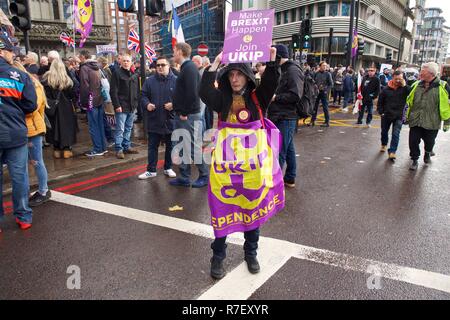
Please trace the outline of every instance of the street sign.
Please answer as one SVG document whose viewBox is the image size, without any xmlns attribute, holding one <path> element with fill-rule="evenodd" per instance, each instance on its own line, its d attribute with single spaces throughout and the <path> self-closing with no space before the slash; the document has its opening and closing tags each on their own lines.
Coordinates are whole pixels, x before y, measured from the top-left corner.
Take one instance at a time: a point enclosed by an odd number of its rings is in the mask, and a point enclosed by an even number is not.
<svg viewBox="0 0 450 320">
<path fill-rule="evenodd" d="M 197 46 L 198 54 L 201 56 L 206 56 L 208 53 L 209 49 L 207 45 L 205 44 L 199 44 L 198 48 Z"/>
<path fill-rule="evenodd" d="M 133 12 L 135 8 L 134 7 L 134 0 L 118 0 L 117 3 L 120 11 L 129 12 Z"/>
</svg>

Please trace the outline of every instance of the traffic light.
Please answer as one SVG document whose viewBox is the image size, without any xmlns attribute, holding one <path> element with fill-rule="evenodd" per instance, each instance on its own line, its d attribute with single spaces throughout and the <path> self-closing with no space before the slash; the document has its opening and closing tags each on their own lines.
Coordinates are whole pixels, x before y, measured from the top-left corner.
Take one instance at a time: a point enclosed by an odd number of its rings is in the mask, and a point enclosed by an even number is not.
<svg viewBox="0 0 450 320">
<path fill-rule="evenodd" d="M 145 8 L 146 12 L 146 15 L 158 17 L 160 16 L 160 12 L 163 10 L 164 5 L 162 0 L 146 0 L 146 4 Z"/>
<path fill-rule="evenodd" d="M 311 21 L 309 18 L 305 18 L 307 19 L 302 20 L 301 24 L 300 33 L 301 38 L 300 41 L 302 45 L 303 49 L 310 49 L 311 35 Z"/>
<path fill-rule="evenodd" d="M 360 37 L 358 37 L 358 55 L 361 55 L 361 57 L 364 53 L 365 43 L 364 39 L 363 39 Z"/>
<path fill-rule="evenodd" d="M 300 38 L 300 34 L 293 34 L 292 37 L 292 45 L 293 49 L 300 49 L 301 43 Z"/>
<path fill-rule="evenodd" d="M 389 60 L 387 61 L 392 60 L 392 53 L 390 52 L 386 54 L 386 60 Z"/>
<path fill-rule="evenodd" d="M 29 4 L 29 0 L 15 0 L 10 3 L 9 8 L 13 16 L 11 19 L 12 24 L 16 27 L 23 32 L 31 29 L 31 21 Z"/>
</svg>

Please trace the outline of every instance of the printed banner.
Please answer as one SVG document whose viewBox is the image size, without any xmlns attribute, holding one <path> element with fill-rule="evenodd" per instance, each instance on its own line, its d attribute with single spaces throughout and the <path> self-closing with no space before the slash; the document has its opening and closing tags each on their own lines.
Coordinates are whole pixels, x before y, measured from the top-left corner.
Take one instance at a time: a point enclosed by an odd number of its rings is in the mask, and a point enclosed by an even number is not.
<svg viewBox="0 0 450 320">
<path fill-rule="evenodd" d="M 91 0 L 74 0 L 74 15 L 75 19 L 76 31 L 80 33 L 81 39 L 79 47 L 82 48 L 88 37 L 91 31 L 92 27 L 93 20 L 92 11 L 92 4 Z"/>
<path fill-rule="evenodd" d="M 107 53 L 108 54 L 112 54 L 116 55 L 117 54 L 117 50 L 116 45 L 96 45 L 96 48 L 97 54 Z"/>
<path fill-rule="evenodd" d="M 260 121 L 251 122 L 246 124 L 232 124 L 220 121 L 216 138 L 216 145 L 212 155 L 212 164 L 210 174 L 210 181 L 208 189 L 208 201 L 211 212 L 211 222 L 216 237 L 222 237 L 235 232 L 242 232 L 254 230 L 262 225 L 272 216 L 284 208 L 285 198 L 283 177 L 278 160 L 279 149 L 281 145 L 280 132 L 270 120 L 264 120 L 266 129 L 262 128 Z"/>
<path fill-rule="evenodd" d="M 270 61 L 270 48 L 272 44 L 272 38 L 274 15 L 274 8 L 267 10 L 255 10 L 231 12 L 228 18 L 227 28 L 224 43 L 223 62 L 226 63 L 265 62 Z"/>
<path fill-rule="evenodd" d="M 357 29 L 354 29 L 353 36 L 352 48 L 351 55 L 352 58 L 356 56 L 357 56 L 358 52 L 358 34 L 356 30 Z"/>
</svg>

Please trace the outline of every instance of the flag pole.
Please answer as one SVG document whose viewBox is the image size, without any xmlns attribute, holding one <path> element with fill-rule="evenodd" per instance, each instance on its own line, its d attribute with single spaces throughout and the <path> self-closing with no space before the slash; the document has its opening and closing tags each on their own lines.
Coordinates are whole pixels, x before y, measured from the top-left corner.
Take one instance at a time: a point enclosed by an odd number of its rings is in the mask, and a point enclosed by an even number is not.
<svg viewBox="0 0 450 320">
<path fill-rule="evenodd" d="M 76 17 L 75 4 L 75 0 L 73 0 L 73 33 L 74 49 L 74 58 L 76 55 Z"/>
</svg>

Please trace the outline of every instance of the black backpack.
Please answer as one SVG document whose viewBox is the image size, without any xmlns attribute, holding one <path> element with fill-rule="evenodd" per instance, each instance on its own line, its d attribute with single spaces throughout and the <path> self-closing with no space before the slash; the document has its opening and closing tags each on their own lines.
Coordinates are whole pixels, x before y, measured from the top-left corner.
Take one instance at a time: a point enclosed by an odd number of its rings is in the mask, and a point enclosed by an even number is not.
<svg viewBox="0 0 450 320">
<path fill-rule="evenodd" d="M 315 82 L 310 73 L 305 73 L 304 80 L 304 88 L 303 95 L 300 100 L 297 104 L 297 114 L 299 119 L 305 119 L 312 116 L 314 112 L 314 107 L 316 98 L 318 95 L 318 91 Z"/>
</svg>

